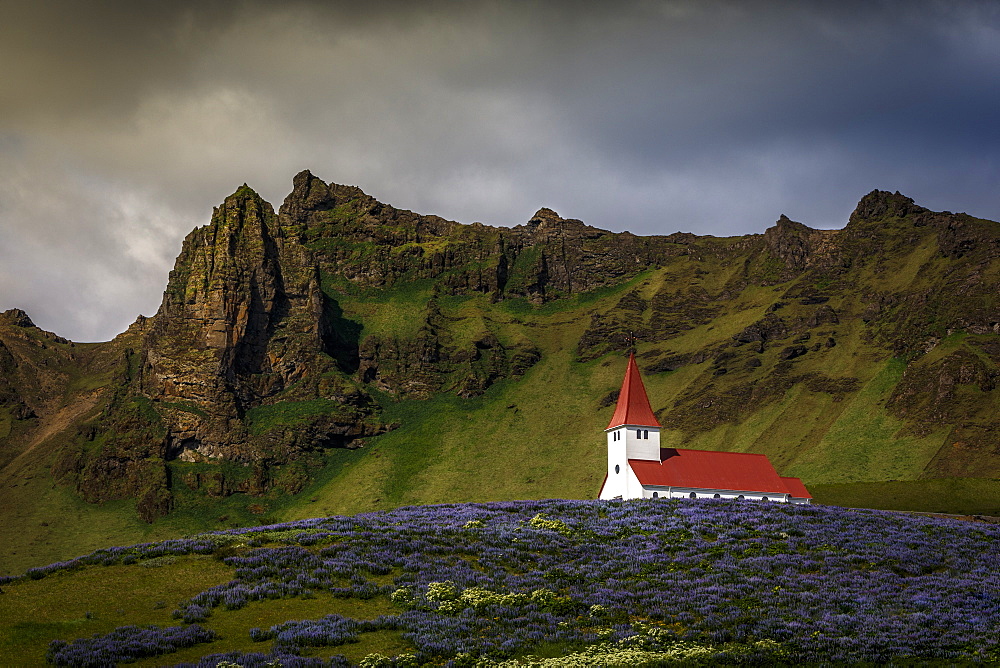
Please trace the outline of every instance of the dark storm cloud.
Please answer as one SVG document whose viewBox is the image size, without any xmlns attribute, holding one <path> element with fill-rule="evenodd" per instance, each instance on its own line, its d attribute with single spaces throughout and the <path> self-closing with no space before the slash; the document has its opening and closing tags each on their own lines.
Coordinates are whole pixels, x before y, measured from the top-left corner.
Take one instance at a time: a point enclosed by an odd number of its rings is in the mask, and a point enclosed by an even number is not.
<svg viewBox="0 0 1000 668">
<path fill-rule="evenodd" d="M 602 227 L 648 234 L 687 230 L 718 235 L 763 231 L 781 212 L 813 226 L 841 226 L 858 198 L 873 188 L 899 189 L 927 206 L 1000 218 L 996 194 L 1000 57 L 1000 8 L 989 2 L 565 2 L 189 2 L 5 3 L 0 0 L 0 62 L 4 63 L 0 107 L 0 308 L 23 307 L 42 325 L 76 339 L 106 338 L 121 330 L 138 314 L 154 311 L 183 234 L 208 220 L 212 206 L 245 181 L 278 206 L 296 172 L 306 167 L 326 180 L 356 184 L 387 203 L 469 222 L 518 225 L 542 205 Z"/>
</svg>

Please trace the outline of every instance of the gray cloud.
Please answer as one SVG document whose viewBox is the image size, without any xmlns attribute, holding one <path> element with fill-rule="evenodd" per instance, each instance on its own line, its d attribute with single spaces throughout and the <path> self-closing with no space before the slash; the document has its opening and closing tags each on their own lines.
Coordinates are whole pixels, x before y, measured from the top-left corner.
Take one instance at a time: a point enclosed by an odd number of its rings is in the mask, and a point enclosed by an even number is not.
<svg viewBox="0 0 1000 668">
<path fill-rule="evenodd" d="M 1 3 L 0 60 L 6 64 L 0 104 L 0 308 L 24 307 L 40 325 L 79 340 L 104 339 L 122 330 L 137 314 L 154 312 L 181 239 L 194 226 L 207 223 L 212 207 L 245 181 L 278 206 L 297 171 L 307 167 L 325 180 L 354 184 L 396 206 L 470 222 L 515 226 L 542 205 L 601 227 L 647 234 L 684 230 L 720 235 L 763 231 L 781 212 L 813 226 L 840 227 L 859 197 L 873 188 L 899 189 L 926 206 L 1000 218 L 996 195 L 1000 56 L 1000 10 L 988 2 L 713 2 L 636 0 L 630 3 L 535 2 L 333 3 L 184 2 Z"/>
</svg>

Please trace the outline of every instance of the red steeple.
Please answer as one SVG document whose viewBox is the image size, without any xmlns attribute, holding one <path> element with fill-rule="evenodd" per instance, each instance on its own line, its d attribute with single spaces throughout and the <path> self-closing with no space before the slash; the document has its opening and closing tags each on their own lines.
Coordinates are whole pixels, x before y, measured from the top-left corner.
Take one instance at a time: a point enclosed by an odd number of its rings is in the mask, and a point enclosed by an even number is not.
<svg viewBox="0 0 1000 668">
<path fill-rule="evenodd" d="M 627 368 L 615 411 L 607 429 L 610 429 L 624 425 L 661 427 L 652 410 L 633 354 L 630 354 Z"/>
</svg>

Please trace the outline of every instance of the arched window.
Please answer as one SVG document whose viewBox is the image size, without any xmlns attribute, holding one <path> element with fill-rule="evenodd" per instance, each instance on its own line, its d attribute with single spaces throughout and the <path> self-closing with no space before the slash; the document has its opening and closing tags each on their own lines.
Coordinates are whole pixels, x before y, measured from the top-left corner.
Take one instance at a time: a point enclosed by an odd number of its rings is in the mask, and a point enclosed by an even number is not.
<svg viewBox="0 0 1000 668">
<path fill-rule="evenodd" d="M 739 501 L 740 500 L 744 500 L 746 498 L 742 494 L 737 497 Z"/>
<path fill-rule="evenodd" d="M 697 498 L 697 494 L 695 492 L 691 492 L 689 495 L 689 498 L 693 499 Z"/>
<path fill-rule="evenodd" d="M 764 501 L 769 501 L 769 498 L 767 496 L 763 496 L 761 500 Z"/>
<path fill-rule="evenodd" d="M 713 498 L 718 499 L 722 498 L 721 497 L 721 494 L 717 493 L 715 493 L 713 497 Z"/>
<path fill-rule="evenodd" d="M 652 498 L 654 499 L 658 499 L 658 492 L 654 491 L 652 494 Z"/>
<path fill-rule="evenodd" d="M 615 473 L 618 474 L 620 473 L 620 467 L 621 466 L 617 465 L 615 467 Z"/>
</svg>

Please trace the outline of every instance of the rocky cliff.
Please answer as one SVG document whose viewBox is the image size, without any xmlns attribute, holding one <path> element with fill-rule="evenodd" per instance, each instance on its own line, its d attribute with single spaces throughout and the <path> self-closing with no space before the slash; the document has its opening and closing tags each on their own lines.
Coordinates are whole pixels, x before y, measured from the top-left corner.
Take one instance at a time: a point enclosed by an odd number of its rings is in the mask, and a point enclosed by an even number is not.
<svg viewBox="0 0 1000 668">
<path fill-rule="evenodd" d="M 15 310 L 0 315 L 0 463 L 11 462 L 37 446 L 51 453 L 52 475 L 91 502 L 135 498 L 140 516 L 150 521 L 171 511 L 178 491 L 209 496 L 295 494 L 311 483 L 332 449 L 357 448 L 374 436 L 410 428 L 388 408 L 445 396 L 471 401 L 467 419 L 492 415 L 489 400 L 529 374 L 536 385 L 564 377 L 548 394 L 565 398 L 570 391 L 600 421 L 601 402 L 618 381 L 608 368 L 631 334 L 639 341 L 639 357 L 658 395 L 652 402 L 677 445 L 765 450 L 788 473 L 827 482 L 821 467 L 838 460 L 836 440 L 852 433 L 857 407 L 870 400 L 882 431 L 870 430 L 866 448 L 910 448 L 904 468 L 889 466 L 875 476 L 995 476 L 1000 467 L 995 434 L 1000 330 L 1000 232 L 997 224 L 962 214 L 930 212 L 898 193 L 875 191 L 863 197 L 843 230 L 813 230 L 784 216 L 762 234 L 719 239 L 680 233 L 650 237 L 604 231 L 541 208 L 527 223 L 510 228 L 463 224 L 392 208 L 352 186 L 330 185 L 302 171 L 278 212 L 245 185 L 216 208 L 209 223 L 187 235 L 156 316 L 141 319 L 112 342 L 81 347 L 35 328 L 26 314 Z M 557 435 L 568 444 L 589 438 L 589 417 Z M 503 408 L 513 440 L 532 433 L 515 419 L 520 403 Z M 793 425 L 774 417 L 793 405 L 810 415 Z M 850 463 L 843 480 L 864 477 Z"/>
</svg>

